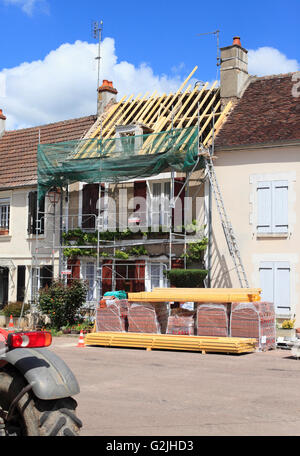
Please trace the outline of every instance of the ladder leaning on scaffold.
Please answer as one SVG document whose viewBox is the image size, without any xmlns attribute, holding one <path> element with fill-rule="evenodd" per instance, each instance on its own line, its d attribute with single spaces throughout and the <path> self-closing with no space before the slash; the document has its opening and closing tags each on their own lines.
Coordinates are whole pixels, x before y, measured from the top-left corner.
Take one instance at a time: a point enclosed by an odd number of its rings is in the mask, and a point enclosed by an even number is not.
<svg viewBox="0 0 300 456">
<path fill-rule="evenodd" d="M 206 171 L 209 179 L 216 203 L 217 208 L 226 240 L 229 252 L 232 257 L 234 264 L 238 277 L 241 288 L 249 288 L 249 284 L 244 267 L 242 261 L 237 239 L 230 221 L 227 215 L 223 199 L 218 182 L 214 167 L 213 161 L 210 154 L 207 150 L 208 149 L 204 150 L 203 146 L 200 146 L 199 154 L 204 156 L 206 167 Z"/>
</svg>

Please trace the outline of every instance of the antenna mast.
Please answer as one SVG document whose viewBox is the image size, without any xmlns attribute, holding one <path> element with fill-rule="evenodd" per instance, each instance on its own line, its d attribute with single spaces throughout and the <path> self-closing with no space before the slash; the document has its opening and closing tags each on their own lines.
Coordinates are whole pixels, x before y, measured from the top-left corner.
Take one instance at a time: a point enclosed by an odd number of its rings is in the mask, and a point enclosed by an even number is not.
<svg viewBox="0 0 300 456">
<path fill-rule="evenodd" d="M 103 22 L 102 19 L 99 23 L 99 21 L 94 21 L 92 27 L 92 31 L 93 37 L 96 41 L 98 38 L 98 56 L 94 59 L 98 61 L 98 68 L 97 85 L 97 89 L 99 88 L 100 82 L 100 72 L 101 52 L 101 43 L 103 27 Z"/>
<path fill-rule="evenodd" d="M 212 35 L 216 35 L 217 41 L 217 80 L 218 78 L 219 68 L 221 59 L 220 58 L 220 48 L 219 44 L 220 40 L 219 35 L 220 37 L 220 30 L 217 30 L 213 32 L 203 33 L 197 34 L 197 36 Z"/>
</svg>

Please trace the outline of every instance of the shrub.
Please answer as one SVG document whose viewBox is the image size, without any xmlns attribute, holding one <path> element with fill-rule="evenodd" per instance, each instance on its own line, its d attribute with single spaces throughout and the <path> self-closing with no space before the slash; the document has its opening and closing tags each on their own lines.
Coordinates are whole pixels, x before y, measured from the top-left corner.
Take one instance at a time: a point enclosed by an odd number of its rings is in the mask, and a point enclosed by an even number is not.
<svg viewBox="0 0 300 456">
<path fill-rule="evenodd" d="M 70 285 L 66 285 L 59 281 L 54 281 L 51 286 L 40 291 L 39 296 L 38 306 L 41 312 L 49 316 L 51 320 L 52 327 L 58 329 L 67 324 L 76 324 L 78 319 L 77 315 L 79 310 L 86 300 L 87 288 L 86 283 L 80 280 L 73 280 Z"/>
<path fill-rule="evenodd" d="M 1 313 L 6 316 L 9 317 L 10 317 L 11 314 L 14 317 L 20 317 L 23 304 L 22 302 L 16 302 L 12 303 L 8 303 L 2 310 Z M 30 306 L 28 304 L 24 304 L 23 313 L 22 315 L 24 316 L 26 312 L 30 309 Z"/>
<path fill-rule="evenodd" d="M 166 273 L 171 285 L 180 288 L 204 288 L 204 280 L 207 274 L 208 270 L 198 269 L 190 269 L 186 270 L 182 269 L 172 269 Z"/>
</svg>

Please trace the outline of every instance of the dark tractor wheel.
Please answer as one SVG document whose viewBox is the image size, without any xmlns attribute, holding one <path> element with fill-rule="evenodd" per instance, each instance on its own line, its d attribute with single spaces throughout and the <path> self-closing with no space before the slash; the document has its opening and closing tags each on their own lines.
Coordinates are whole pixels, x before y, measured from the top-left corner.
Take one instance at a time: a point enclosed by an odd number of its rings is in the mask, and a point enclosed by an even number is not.
<svg viewBox="0 0 300 456">
<path fill-rule="evenodd" d="M 60 399 L 47 401 L 38 399 L 30 390 L 20 399 L 15 408 L 12 419 L 9 422 L 5 421 L 5 435 L 10 436 L 77 436 L 82 425 L 81 421 L 77 418 L 76 413 L 77 402 L 71 397 Z M 10 366 L 0 369 L 0 409 L 8 411 L 11 403 L 27 384 L 19 372 Z"/>
</svg>

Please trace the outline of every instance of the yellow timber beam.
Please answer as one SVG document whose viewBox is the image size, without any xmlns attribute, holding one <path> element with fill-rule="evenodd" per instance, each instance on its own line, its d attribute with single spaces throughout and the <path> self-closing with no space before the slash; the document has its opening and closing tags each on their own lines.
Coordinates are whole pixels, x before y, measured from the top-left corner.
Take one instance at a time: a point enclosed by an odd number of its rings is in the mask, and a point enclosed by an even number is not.
<svg viewBox="0 0 300 456">
<path fill-rule="evenodd" d="M 155 349 L 179 350 L 200 352 L 205 353 L 209 352 L 238 354 L 255 352 L 256 348 L 256 339 L 246 338 L 218 337 L 192 336 L 161 334 L 137 333 L 105 332 L 97 332 L 88 334 L 85 338 L 85 345 L 92 345 L 110 347 L 144 348 L 150 351 Z"/>
</svg>

